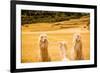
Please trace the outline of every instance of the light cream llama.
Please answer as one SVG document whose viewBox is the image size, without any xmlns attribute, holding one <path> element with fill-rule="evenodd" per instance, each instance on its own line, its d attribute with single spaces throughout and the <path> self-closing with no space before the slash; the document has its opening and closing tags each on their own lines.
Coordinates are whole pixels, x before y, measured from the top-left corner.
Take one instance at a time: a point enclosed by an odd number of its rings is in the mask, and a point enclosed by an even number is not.
<svg viewBox="0 0 100 73">
<path fill-rule="evenodd" d="M 59 43 L 60 55 L 62 59 L 62 61 L 68 61 L 67 54 L 67 44 L 63 41 Z"/>
</svg>

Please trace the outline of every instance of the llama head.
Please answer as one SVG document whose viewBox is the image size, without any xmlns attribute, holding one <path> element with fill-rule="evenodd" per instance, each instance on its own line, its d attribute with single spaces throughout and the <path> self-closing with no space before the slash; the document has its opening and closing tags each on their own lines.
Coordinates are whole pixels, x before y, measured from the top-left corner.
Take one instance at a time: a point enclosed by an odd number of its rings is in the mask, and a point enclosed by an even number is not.
<svg viewBox="0 0 100 73">
<path fill-rule="evenodd" d="M 67 42 L 63 41 L 59 42 L 59 44 L 60 48 L 65 47 L 67 46 Z"/>
<path fill-rule="evenodd" d="M 79 33 L 75 33 L 77 34 L 74 34 L 73 40 L 74 42 L 81 41 L 81 37 Z"/>
<path fill-rule="evenodd" d="M 43 32 L 40 36 L 39 40 L 43 41 L 47 40 L 47 35 L 44 33 Z"/>
</svg>

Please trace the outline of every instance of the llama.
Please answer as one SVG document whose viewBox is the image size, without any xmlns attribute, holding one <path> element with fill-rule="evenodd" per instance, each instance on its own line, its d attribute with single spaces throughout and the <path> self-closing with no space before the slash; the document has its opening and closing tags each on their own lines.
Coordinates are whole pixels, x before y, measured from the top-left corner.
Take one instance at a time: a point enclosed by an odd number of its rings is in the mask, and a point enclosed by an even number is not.
<svg viewBox="0 0 100 73">
<path fill-rule="evenodd" d="M 75 34 L 74 39 L 74 50 L 75 58 L 73 59 L 77 60 L 81 60 L 82 58 L 82 43 L 80 34 Z"/>
<path fill-rule="evenodd" d="M 61 58 L 62 56 L 62 61 L 67 61 L 68 59 L 66 57 L 67 53 L 66 55 L 67 46 L 65 42 L 61 42 L 59 43 L 60 53 Z"/>
<path fill-rule="evenodd" d="M 49 55 L 48 52 L 48 44 L 47 35 L 46 34 L 42 34 L 40 35 L 39 44 L 41 55 L 42 61 L 45 62 L 50 61 Z"/>
</svg>

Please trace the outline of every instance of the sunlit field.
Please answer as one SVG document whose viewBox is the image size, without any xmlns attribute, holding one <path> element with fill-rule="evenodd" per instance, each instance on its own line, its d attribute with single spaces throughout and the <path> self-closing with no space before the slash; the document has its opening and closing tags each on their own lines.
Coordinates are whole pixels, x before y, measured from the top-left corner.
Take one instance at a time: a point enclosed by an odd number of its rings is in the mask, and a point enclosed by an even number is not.
<svg viewBox="0 0 100 73">
<path fill-rule="evenodd" d="M 69 21 L 65 20 L 67 21 L 58 22 L 54 23 L 36 23 L 28 25 L 29 24 L 22 25 L 22 34 L 21 39 L 22 37 L 22 44 L 21 42 L 22 47 L 21 54 L 22 54 L 21 58 L 21 62 L 23 63 L 36 62 L 41 62 L 41 57 L 39 43 L 39 38 L 41 33 L 43 33 L 47 34 L 47 38 L 49 42 L 48 45 L 48 51 L 51 61 L 61 61 L 62 59 L 61 55 L 60 57 L 60 51 L 59 46 L 58 46 L 60 41 L 65 41 L 65 42 L 67 45 L 67 49 L 66 54 L 67 52 L 66 59 L 67 57 L 70 62 L 71 60 L 71 56 L 75 54 L 73 54 L 71 53 L 73 46 L 73 37 L 75 33 L 79 33 L 81 37 L 82 43 L 82 52 L 84 60 L 89 60 L 90 58 L 90 32 L 87 26 L 86 25 L 88 22 L 87 18 L 83 17 L 84 18 L 77 19 L 73 19 Z"/>
</svg>

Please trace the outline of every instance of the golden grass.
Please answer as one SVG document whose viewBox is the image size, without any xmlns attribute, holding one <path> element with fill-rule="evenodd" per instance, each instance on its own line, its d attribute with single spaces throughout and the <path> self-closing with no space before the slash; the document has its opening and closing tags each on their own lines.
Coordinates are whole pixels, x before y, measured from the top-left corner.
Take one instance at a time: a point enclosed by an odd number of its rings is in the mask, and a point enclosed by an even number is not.
<svg viewBox="0 0 100 73">
<path fill-rule="evenodd" d="M 41 32 L 39 33 L 28 33 L 30 34 L 26 33 L 22 33 L 22 62 L 36 62 L 41 61 L 41 59 L 39 51 L 40 50 L 39 48 L 39 44 L 38 39 L 41 33 Z M 57 61 L 61 60 L 59 47 L 58 46 L 58 42 L 61 41 L 66 41 L 68 45 L 67 48 L 68 46 L 68 50 L 67 52 L 69 60 L 70 58 L 70 50 L 73 46 L 72 43 L 73 45 L 72 40 L 73 42 L 73 37 L 74 33 L 63 33 L 59 32 L 61 33 L 47 33 L 48 38 L 49 42 L 49 46 L 48 51 L 52 61 Z M 81 33 L 82 38 L 83 48 L 84 59 L 89 59 L 90 55 L 90 45 L 89 47 L 90 43 L 89 32 L 85 32 L 87 33 Z"/>
</svg>

